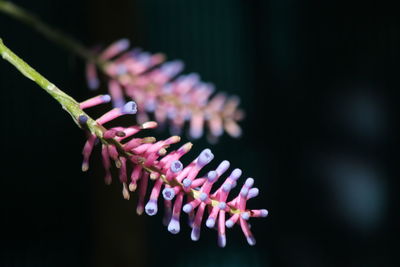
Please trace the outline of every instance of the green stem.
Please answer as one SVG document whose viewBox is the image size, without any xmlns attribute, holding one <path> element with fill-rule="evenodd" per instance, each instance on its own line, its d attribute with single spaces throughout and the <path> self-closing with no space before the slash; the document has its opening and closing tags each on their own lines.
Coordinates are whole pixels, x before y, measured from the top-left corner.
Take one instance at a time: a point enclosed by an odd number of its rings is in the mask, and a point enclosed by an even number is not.
<svg viewBox="0 0 400 267">
<path fill-rule="evenodd" d="M 65 93 L 30 66 L 23 60 L 10 50 L 3 42 L 0 37 L 0 53 L 3 59 L 10 63 L 20 71 L 23 75 L 36 83 L 56 100 L 62 105 L 63 109 L 67 111 L 71 116 L 78 126 L 82 127 L 81 126 L 78 121 L 79 116 L 85 116 L 88 118 L 87 125 L 86 125 L 91 132 L 100 138 L 102 137 L 104 129 L 99 125 L 83 111 L 80 107 L 78 102 L 69 95 Z"/>
<path fill-rule="evenodd" d="M 86 60 L 93 62 L 100 66 L 105 64 L 89 50 L 72 37 L 66 35 L 42 22 L 40 19 L 30 12 L 8 1 L 0 0 L 0 11 L 16 19 L 33 28 L 46 37 L 52 41 L 72 52 L 78 55 Z"/>
</svg>

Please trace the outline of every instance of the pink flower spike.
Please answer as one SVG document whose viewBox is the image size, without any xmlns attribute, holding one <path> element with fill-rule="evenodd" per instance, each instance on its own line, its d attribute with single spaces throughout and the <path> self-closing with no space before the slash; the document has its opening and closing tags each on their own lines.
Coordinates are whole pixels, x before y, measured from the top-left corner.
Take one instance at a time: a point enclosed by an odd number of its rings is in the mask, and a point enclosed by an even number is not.
<svg viewBox="0 0 400 267">
<path fill-rule="evenodd" d="M 127 103 L 122 107 L 120 108 L 115 108 L 110 111 L 106 113 L 102 116 L 95 121 L 101 125 L 102 125 L 120 116 L 127 114 L 135 114 L 137 111 L 137 106 L 135 102 L 131 101 Z"/>
<path fill-rule="evenodd" d="M 231 164 L 227 161 L 222 161 L 215 170 L 210 171 L 204 176 L 198 175 L 212 160 L 214 156 L 210 149 L 205 149 L 185 167 L 180 160 L 192 147 L 192 143 L 186 143 L 176 150 L 169 151 L 171 145 L 180 141 L 180 136 L 172 136 L 164 140 L 157 141 L 154 137 L 140 138 L 133 136 L 144 129 L 155 127 L 156 122 L 144 122 L 143 124 L 129 127 L 115 127 L 109 128 L 99 127 L 101 133 L 96 132 L 96 136 L 90 134 L 83 150 L 84 162 L 88 162 L 89 157 L 98 135 L 102 143 L 102 153 L 103 163 L 106 170 L 105 183 L 111 183 L 111 159 L 115 162 L 119 176 L 119 180 L 122 184 L 122 194 L 125 199 L 129 199 L 131 191 L 138 190 L 138 198 L 136 212 L 141 215 L 144 211 L 151 217 L 158 212 L 159 205 L 158 201 L 161 192 L 165 208 L 163 223 L 168 226 L 168 231 L 176 235 L 180 230 L 180 217 L 182 210 L 188 214 L 188 224 L 192 228 L 191 237 L 194 241 L 199 240 L 201 225 L 206 207 L 208 211 L 208 217 L 205 224 L 209 228 L 216 228 L 218 232 L 218 245 L 222 247 L 226 246 L 226 229 L 233 227 L 238 221 L 249 244 L 254 245 L 255 241 L 247 221 L 254 217 L 265 217 L 269 213 L 264 209 L 246 209 L 247 200 L 257 196 L 260 191 L 254 186 L 254 178 L 248 178 L 243 184 L 239 193 L 232 199 L 228 200 L 228 197 L 243 172 L 239 169 L 235 169 L 226 176 L 219 187 L 213 190 L 213 186 L 228 170 Z M 98 119 L 98 123 L 106 123 L 122 115 L 137 110 L 136 104 L 132 104 L 119 108 L 115 108 Z M 190 111 L 176 110 L 176 117 L 190 118 Z M 150 180 L 154 180 L 149 197 L 146 197 Z M 189 100 L 195 89 L 192 88 L 186 92 L 189 96 Z M 82 128 L 89 132 L 90 128 L 81 123 Z M 137 99 L 146 96 L 138 94 Z M 89 117 L 84 114 L 87 124 Z M 79 122 L 83 121 L 79 118 L 75 119 Z M 227 221 L 226 216 L 230 217 Z"/>
<path fill-rule="evenodd" d="M 110 95 L 106 95 L 108 94 L 104 95 L 99 95 L 95 97 L 91 98 L 80 103 L 80 108 L 83 109 L 89 108 L 94 106 L 110 102 L 111 100 L 111 99 Z"/>
</svg>

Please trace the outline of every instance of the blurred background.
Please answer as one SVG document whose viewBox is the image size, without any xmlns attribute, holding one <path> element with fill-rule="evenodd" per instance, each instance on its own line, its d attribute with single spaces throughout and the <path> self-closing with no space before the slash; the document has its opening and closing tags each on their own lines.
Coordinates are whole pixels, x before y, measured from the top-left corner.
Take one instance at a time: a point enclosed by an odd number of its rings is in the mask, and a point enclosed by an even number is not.
<svg viewBox="0 0 400 267">
<path fill-rule="evenodd" d="M 180 235 L 171 235 L 161 223 L 161 216 L 136 216 L 136 197 L 128 201 L 122 199 L 120 184 L 105 186 L 99 156 L 94 156 L 89 173 L 81 173 L 81 149 L 84 142 L 84 135 L 55 101 L 3 60 L 0 64 L 0 102 L 2 151 L 0 189 L 0 266 L 399 266 L 400 218 L 398 164 L 398 124 L 400 40 L 400 27 L 397 9 L 378 1 L 358 2 L 273 0 L 190 0 L 75 0 L 63 1 L 41 0 L 16 0 L 12 1 L 35 13 L 48 23 L 75 37 L 89 47 L 98 44 L 108 44 L 119 38 L 129 38 L 134 45 L 151 52 L 163 52 L 171 59 L 181 59 L 186 63 L 185 73 L 198 72 L 204 81 L 213 82 L 219 90 L 240 96 L 247 115 L 242 124 L 244 135 L 238 141 L 226 136 L 212 148 L 218 160 L 229 159 L 233 166 L 243 168 L 245 176 L 254 177 L 261 194 L 249 204 L 255 208 L 267 208 L 271 215 L 265 219 L 254 219 L 251 225 L 258 242 L 255 247 L 248 246 L 238 227 L 228 232 L 227 248 L 218 249 L 216 231 L 204 230 L 198 243 L 190 241 L 190 227 L 183 226 Z M 0 36 L 8 46 L 45 76 L 79 101 L 94 95 L 85 86 L 83 61 L 49 41 L 28 27 L 0 13 Z M 204 138 L 195 142 L 195 152 L 209 146 Z M 165 138 L 169 133 L 163 132 L 156 135 Z"/>
</svg>

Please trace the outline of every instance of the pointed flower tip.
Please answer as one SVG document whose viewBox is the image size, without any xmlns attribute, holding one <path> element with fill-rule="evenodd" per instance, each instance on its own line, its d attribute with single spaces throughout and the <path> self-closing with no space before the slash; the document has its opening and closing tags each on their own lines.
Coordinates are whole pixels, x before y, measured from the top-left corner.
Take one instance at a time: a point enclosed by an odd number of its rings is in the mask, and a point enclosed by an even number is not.
<svg viewBox="0 0 400 267">
<path fill-rule="evenodd" d="M 144 123 L 141 125 L 142 130 L 143 129 L 146 129 L 153 128 L 157 127 L 157 122 L 153 121 L 149 121 Z"/>
<path fill-rule="evenodd" d="M 172 200 L 175 196 L 175 191 L 171 188 L 164 188 L 162 192 L 162 194 L 165 200 Z"/>
<path fill-rule="evenodd" d="M 237 168 L 233 170 L 230 177 L 235 181 L 242 175 L 242 170 Z"/>
<path fill-rule="evenodd" d="M 156 214 L 158 210 L 157 205 L 155 201 L 150 200 L 146 205 L 145 208 L 146 215 L 147 214 L 150 216 L 152 216 Z"/>
<path fill-rule="evenodd" d="M 225 234 L 222 234 L 218 236 L 218 246 L 222 248 L 224 248 L 226 245 L 226 238 Z"/>
<path fill-rule="evenodd" d="M 191 235 L 191 240 L 194 241 L 198 241 L 200 237 L 200 229 L 198 227 L 194 227 L 192 230 Z"/>
<path fill-rule="evenodd" d="M 181 161 L 177 160 L 173 162 L 172 161 L 170 168 L 171 171 L 175 173 L 176 173 L 182 170 L 183 169 L 183 165 Z"/>
<path fill-rule="evenodd" d="M 253 236 L 249 236 L 248 238 L 247 236 L 247 241 L 249 245 L 254 246 L 256 243 L 256 241 L 254 237 Z"/>
<path fill-rule="evenodd" d="M 213 228 L 215 225 L 215 220 L 212 218 L 208 218 L 206 222 L 206 226 L 209 228 Z"/>
<path fill-rule="evenodd" d="M 120 49 L 121 50 L 125 50 L 129 48 L 130 44 L 130 40 L 126 38 L 123 38 L 119 40 L 116 43 Z"/>
<path fill-rule="evenodd" d="M 242 219 L 247 220 L 249 220 L 250 216 L 249 212 L 245 212 L 241 213 L 241 215 Z"/>
<path fill-rule="evenodd" d="M 214 182 L 216 179 L 218 175 L 216 171 L 210 171 L 209 173 L 208 171 L 207 177 L 209 182 Z"/>
<path fill-rule="evenodd" d="M 111 96 L 107 94 L 103 95 L 102 94 L 101 98 L 103 101 L 103 103 L 109 103 L 111 100 Z"/>
<path fill-rule="evenodd" d="M 227 228 L 232 228 L 234 225 L 236 223 L 231 220 L 227 220 L 225 224 Z"/>
<path fill-rule="evenodd" d="M 201 166 L 203 166 L 209 163 L 214 157 L 214 156 L 210 149 L 204 149 L 200 154 L 198 158 L 198 164 Z"/>
<path fill-rule="evenodd" d="M 90 166 L 86 163 L 83 163 L 82 166 L 82 171 L 84 172 L 88 171 L 89 167 Z"/>
<path fill-rule="evenodd" d="M 168 226 L 168 231 L 172 233 L 173 234 L 178 234 L 180 231 L 180 225 L 179 221 L 173 218 L 172 218 Z"/>
<path fill-rule="evenodd" d="M 248 193 L 248 197 L 249 199 L 252 198 L 257 197 L 259 193 L 259 189 L 257 188 L 251 188 Z"/>
<path fill-rule="evenodd" d="M 184 187 L 187 188 L 191 186 L 192 182 L 190 179 L 184 179 L 182 184 L 183 184 Z"/>
<path fill-rule="evenodd" d="M 186 213 L 190 213 L 193 209 L 192 205 L 190 204 L 185 204 L 183 207 L 183 211 Z"/>
<path fill-rule="evenodd" d="M 121 109 L 121 111 L 125 114 L 136 114 L 137 112 L 137 105 L 134 101 L 130 101 L 126 103 Z"/>
<path fill-rule="evenodd" d="M 269 213 L 268 210 L 264 209 L 262 209 L 261 212 L 261 217 L 267 217 Z"/>
<path fill-rule="evenodd" d="M 247 178 L 245 184 L 245 185 L 247 188 L 251 188 L 254 184 L 254 179 L 252 178 Z"/>
</svg>

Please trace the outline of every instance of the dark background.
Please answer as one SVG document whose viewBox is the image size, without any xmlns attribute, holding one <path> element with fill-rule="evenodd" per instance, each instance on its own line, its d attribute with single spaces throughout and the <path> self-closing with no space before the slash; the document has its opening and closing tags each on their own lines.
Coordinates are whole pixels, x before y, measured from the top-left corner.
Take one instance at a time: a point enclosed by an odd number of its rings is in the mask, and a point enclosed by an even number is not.
<svg viewBox="0 0 400 267">
<path fill-rule="evenodd" d="M 266 219 L 254 219 L 252 227 L 257 239 L 256 247 L 248 246 L 238 228 L 229 231 L 227 248 L 217 248 L 215 231 L 204 230 L 198 243 L 190 241 L 190 227 L 183 226 L 180 235 L 173 236 L 162 226 L 161 217 L 136 216 L 134 198 L 129 201 L 122 200 L 120 185 L 105 186 L 98 155 L 92 160 L 92 169 L 87 173 L 80 172 L 81 147 L 84 143 L 84 135 L 55 101 L 4 61 L 0 63 L 1 152 L 0 207 L 0 266 L 399 266 L 399 196 L 397 112 L 399 99 L 400 28 L 397 9 L 380 1 L 353 2 L 276 0 L 272 1 L 213 0 L 96 0 L 78 1 L 20 0 L 14 2 L 39 15 L 43 20 L 82 41 L 85 45 L 106 44 L 123 37 L 129 38 L 134 45 L 152 52 L 163 52 L 171 59 L 183 59 L 186 64 L 185 73 L 198 72 L 204 81 L 213 81 L 218 90 L 239 95 L 247 115 L 242 125 L 245 134 L 237 141 L 225 135 L 219 144 L 211 146 L 218 160 L 229 159 L 232 165 L 244 169 L 244 175 L 254 177 L 261 193 L 250 206 L 269 209 L 271 215 Z M 19 22 L 0 14 L 0 36 L 8 46 L 50 80 L 79 101 L 94 95 L 86 89 L 83 70 L 84 62 Z M 195 153 L 208 145 L 205 140 L 195 141 Z M 167 132 L 157 135 L 165 138 Z"/>
</svg>

